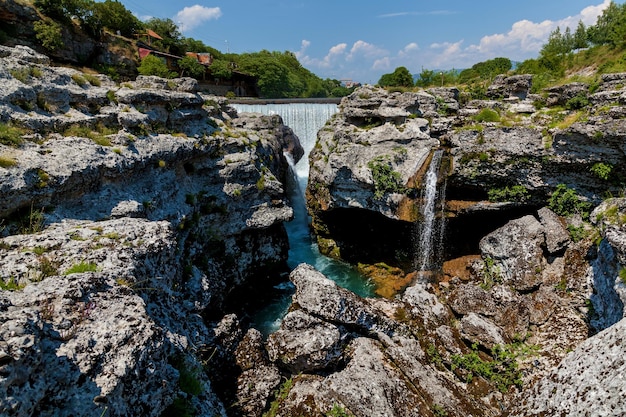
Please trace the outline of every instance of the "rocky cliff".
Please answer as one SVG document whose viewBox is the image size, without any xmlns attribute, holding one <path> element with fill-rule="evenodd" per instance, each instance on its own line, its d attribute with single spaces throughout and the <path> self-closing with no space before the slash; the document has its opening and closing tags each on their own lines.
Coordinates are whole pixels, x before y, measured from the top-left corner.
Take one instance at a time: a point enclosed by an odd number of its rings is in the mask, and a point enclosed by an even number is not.
<svg viewBox="0 0 626 417">
<path fill-rule="evenodd" d="M 280 329 L 266 338 L 248 326 L 243 310 L 286 274 L 287 239 L 283 223 L 293 217 L 283 186 L 287 166 L 283 152 L 302 155 L 298 140 L 278 116 L 236 115 L 222 98 L 197 94 L 193 80 L 143 77 L 120 86 L 106 77 L 50 66 L 47 58 L 26 47 L 0 48 L 0 230 L 0 410 L 6 415 L 397 416 L 624 415 L 623 351 L 626 245 L 626 202 L 619 196 L 624 179 L 622 74 L 606 75 L 598 91 L 577 83 L 530 95 L 531 76 L 500 77 L 488 91 L 489 100 L 470 100 L 453 87 L 413 93 L 393 93 L 365 86 L 341 102 L 340 111 L 320 132 L 312 154 L 307 199 L 321 250 L 357 264 L 381 283 L 379 298 L 362 298 L 339 286 L 308 265 L 300 265 L 288 275 L 296 291 Z M 416 233 L 428 219 L 422 208 L 434 183 L 438 191 L 433 217 L 446 232 L 433 252 L 440 264 L 416 273 Z"/>
<path fill-rule="evenodd" d="M 106 77 L 50 65 L 49 59 L 26 47 L 0 48 L 0 209 L 0 295 L 0 413 L 4 415 L 105 415 L 205 415 L 226 414 L 204 369 L 215 352 L 209 349 L 218 336 L 210 322 L 252 299 L 286 273 L 287 238 L 283 223 L 293 216 L 282 183 L 288 168 L 283 152 L 291 152 L 296 160 L 303 154 L 297 138 L 278 116 L 238 115 L 220 98 L 197 94 L 195 80 L 143 77 L 119 86 Z"/>
</svg>

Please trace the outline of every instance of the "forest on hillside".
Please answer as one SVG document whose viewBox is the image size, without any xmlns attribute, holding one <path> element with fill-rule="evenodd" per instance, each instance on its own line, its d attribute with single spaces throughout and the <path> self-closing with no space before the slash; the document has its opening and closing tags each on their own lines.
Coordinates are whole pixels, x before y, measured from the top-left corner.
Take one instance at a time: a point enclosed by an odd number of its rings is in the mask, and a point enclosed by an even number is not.
<svg viewBox="0 0 626 417">
<path fill-rule="evenodd" d="M 611 2 L 594 25 L 586 27 L 582 21 L 578 23 L 576 30 L 556 28 L 541 49 L 538 57 L 516 63 L 505 57 L 499 57 L 475 64 L 470 68 L 459 70 L 437 70 L 422 68 L 418 74 L 414 75 L 405 67 L 398 67 L 391 73 L 382 75 L 378 84 L 385 87 L 398 88 L 424 87 L 453 85 L 460 86 L 477 98 L 483 97 L 487 87 L 498 74 L 533 74 L 533 92 L 537 92 L 549 86 L 562 83 L 569 79 L 573 81 L 581 80 L 597 84 L 599 75 L 606 73 L 626 71 L 626 4 L 618 4 Z"/>
<path fill-rule="evenodd" d="M 101 39 L 104 33 L 115 34 L 128 40 L 128 48 L 135 48 L 134 40 L 141 34 L 151 29 L 163 39 L 153 39 L 152 46 L 162 52 L 183 57 L 178 63 L 178 71 L 174 72 L 158 59 L 149 57 L 138 64 L 138 73 L 146 75 L 158 75 L 163 77 L 188 76 L 200 78 L 206 75 L 204 67 L 194 59 L 185 56 L 186 52 L 210 53 L 213 59 L 208 72 L 215 79 L 230 80 L 235 72 L 255 76 L 260 96 L 270 98 L 342 97 L 353 91 L 334 79 L 322 79 L 301 65 L 294 53 L 265 50 L 244 54 L 224 53 L 196 39 L 183 36 L 178 26 L 170 19 L 152 18 L 144 22 L 135 17 L 119 0 L 28 0 L 41 16 L 41 20 L 34 23 L 35 36 L 45 51 L 52 51 L 63 47 L 61 26 L 77 28 L 96 40 Z M 582 77 L 593 84 L 601 73 L 626 71 L 626 4 L 611 2 L 594 25 L 587 27 L 580 21 L 576 30 L 556 28 L 536 57 L 517 64 L 504 56 L 477 63 L 466 69 L 437 70 L 424 68 L 417 74 L 404 67 L 398 67 L 391 73 L 382 75 L 377 85 L 389 88 L 406 89 L 456 85 L 476 98 L 481 97 L 495 76 L 501 74 L 533 74 L 533 90 L 537 91 L 571 78 Z M 116 68 L 95 68 L 115 77 Z M 0 44 L 11 35 L 0 28 Z"/>
<path fill-rule="evenodd" d="M 205 68 L 196 60 L 185 56 L 186 52 L 210 53 L 212 57 L 212 63 L 209 68 L 209 75 L 216 79 L 229 80 L 235 71 L 255 77 L 261 96 L 270 98 L 317 97 L 340 97 L 349 94 L 352 90 L 345 87 L 338 80 L 321 78 L 302 66 L 292 52 L 263 51 L 241 54 L 223 53 L 199 40 L 183 36 L 178 26 L 170 19 L 152 18 L 144 22 L 135 17 L 120 1 L 114 0 L 97 1 L 93 0 L 27 0 L 42 18 L 33 24 L 37 39 L 45 51 L 51 52 L 63 47 L 62 27 L 78 29 L 93 39 L 98 41 L 103 38 L 104 33 L 112 34 L 128 39 L 127 48 L 136 48 L 135 39 L 149 29 L 158 34 L 161 39 L 153 39 L 151 46 L 162 52 L 181 57 L 178 63 L 178 72 L 173 71 L 159 60 L 149 58 L 146 62 L 142 61 L 138 66 L 138 73 L 146 75 L 157 75 L 165 77 L 188 76 L 199 78 L 205 76 Z M 2 27 L 0 31 L 0 45 L 12 35 Z M 116 68 L 97 68 L 115 78 Z"/>
</svg>

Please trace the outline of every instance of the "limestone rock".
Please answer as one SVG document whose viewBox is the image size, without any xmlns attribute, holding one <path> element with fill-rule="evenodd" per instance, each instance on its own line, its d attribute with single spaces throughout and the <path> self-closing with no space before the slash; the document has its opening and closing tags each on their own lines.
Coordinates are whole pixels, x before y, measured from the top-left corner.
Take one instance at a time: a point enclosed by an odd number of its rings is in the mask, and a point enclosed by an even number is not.
<svg viewBox="0 0 626 417">
<path fill-rule="evenodd" d="M 269 336 L 267 349 L 269 354 L 270 360 L 288 369 L 291 373 L 310 372 L 327 370 L 337 363 L 341 357 L 341 335 L 338 328 L 334 325 L 316 318 L 300 310 L 296 310 L 287 314 L 281 323 L 280 329 Z"/>
<path fill-rule="evenodd" d="M 493 260 L 493 273 L 498 276 L 506 283 L 513 286 L 517 291 L 526 291 L 538 287 L 542 281 L 542 266 L 543 252 L 542 247 L 545 239 L 543 226 L 532 216 L 527 216 L 512 221 L 482 239 L 480 243 L 480 248 L 483 256 Z"/>
<path fill-rule="evenodd" d="M 308 264 L 300 264 L 290 275 L 290 279 L 296 287 L 296 292 L 292 301 L 309 314 L 329 322 L 349 327 L 366 334 L 375 334 L 379 332 L 391 335 L 398 326 L 357 295 L 339 286 Z"/>
<path fill-rule="evenodd" d="M 510 416 L 568 415 L 573 416 L 618 416 L 626 413 L 626 407 L 622 400 L 626 394 L 626 386 L 622 377 L 626 371 L 626 363 L 624 359 L 624 336 L 626 329 L 626 319 L 620 322 L 587 340 L 567 356 L 556 369 L 536 384 L 530 392 L 525 392 L 519 399 L 521 404 L 513 408 Z"/>
<path fill-rule="evenodd" d="M 561 251 L 566 248 L 571 241 L 569 233 L 558 216 L 547 207 L 543 207 L 537 212 L 540 222 L 544 228 L 545 241 L 548 252 L 551 254 Z"/>
</svg>

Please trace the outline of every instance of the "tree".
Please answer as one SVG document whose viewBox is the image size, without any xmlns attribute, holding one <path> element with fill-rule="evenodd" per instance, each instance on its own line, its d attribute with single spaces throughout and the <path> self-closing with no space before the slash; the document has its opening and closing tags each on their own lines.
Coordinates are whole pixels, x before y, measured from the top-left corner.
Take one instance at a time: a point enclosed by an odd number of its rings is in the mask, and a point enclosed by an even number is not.
<svg viewBox="0 0 626 417">
<path fill-rule="evenodd" d="M 420 73 L 416 82 L 416 85 L 420 87 L 426 87 L 434 84 L 435 82 L 435 72 L 436 71 L 423 68 L 422 67 L 422 71 Z"/>
<path fill-rule="evenodd" d="M 116 0 L 106 0 L 103 2 L 96 2 L 93 4 L 94 12 L 94 18 L 99 21 L 100 25 L 109 29 L 110 31 L 115 32 L 119 31 L 123 36 L 130 37 L 142 30 L 144 24 L 131 13 L 123 4 Z"/>
<path fill-rule="evenodd" d="M 176 62 L 181 71 L 180 76 L 182 77 L 186 73 L 190 76 L 195 78 L 199 78 L 204 74 L 205 70 L 204 65 L 200 64 L 196 58 L 190 56 L 186 56 Z"/>
<path fill-rule="evenodd" d="M 573 49 L 583 49 L 588 47 L 587 30 L 583 22 L 579 21 L 577 28 L 573 36 Z"/>
<path fill-rule="evenodd" d="M 598 19 L 595 25 L 588 29 L 588 35 L 589 39 L 593 44 L 600 45 L 608 45 L 615 47 L 622 45 L 626 42 L 623 35 L 626 35 L 626 4 L 618 5 L 611 1 L 608 7 L 604 9 L 603 13 Z"/>
<path fill-rule="evenodd" d="M 154 40 L 153 45 L 166 52 L 176 55 L 182 55 L 186 52 L 184 46 L 183 38 L 176 24 L 170 19 L 153 18 L 144 23 L 145 29 L 150 29 L 163 38 L 162 40 Z"/>
<path fill-rule="evenodd" d="M 380 86 L 387 87 L 410 87 L 414 85 L 413 81 L 413 77 L 409 71 L 406 67 L 401 66 L 396 68 L 393 73 L 389 74 L 384 74 L 381 78 L 378 83 Z"/>
<path fill-rule="evenodd" d="M 176 73 L 171 72 L 168 68 L 165 62 L 161 59 L 153 55 L 147 55 L 142 61 L 139 67 L 137 68 L 139 73 L 142 75 L 151 75 L 158 76 L 164 78 L 174 78 L 176 75 Z"/>
</svg>

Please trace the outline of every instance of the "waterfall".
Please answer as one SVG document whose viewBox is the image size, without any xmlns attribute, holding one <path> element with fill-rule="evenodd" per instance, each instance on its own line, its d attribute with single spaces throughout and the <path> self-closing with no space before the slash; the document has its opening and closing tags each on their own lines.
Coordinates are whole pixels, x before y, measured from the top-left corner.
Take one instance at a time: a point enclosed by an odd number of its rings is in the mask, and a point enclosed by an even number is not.
<svg viewBox="0 0 626 417">
<path fill-rule="evenodd" d="M 375 296 L 372 285 L 350 265 L 321 255 L 316 244 L 311 237 L 309 226 L 309 219 L 304 196 L 309 170 L 308 155 L 316 143 L 317 133 L 338 110 L 338 106 L 334 104 L 302 103 L 292 103 L 290 104 L 231 104 L 239 112 L 253 112 L 265 114 L 280 114 L 285 125 L 289 126 L 298 137 L 305 152 L 300 161 L 295 165 L 290 153 L 285 155 L 290 167 L 290 175 L 286 184 L 295 219 L 285 224 L 290 246 L 287 264 L 292 269 L 301 263 L 309 263 L 340 286 L 350 290 L 359 295 L 367 297 Z M 290 283 L 284 283 L 278 289 L 281 293 L 261 311 L 257 313 L 254 319 L 254 326 L 266 335 L 277 329 L 291 302 Z"/>
<path fill-rule="evenodd" d="M 416 266 L 417 271 L 423 276 L 426 271 L 434 271 L 438 269 L 438 261 L 441 250 L 440 246 L 443 242 L 444 228 L 445 223 L 443 216 L 437 217 L 437 203 L 441 202 L 441 213 L 443 209 L 445 190 L 445 181 L 442 187 L 438 190 L 438 182 L 439 172 L 443 151 L 441 150 L 436 150 L 433 155 L 425 177 L 425 180 L 422 188 L 420 213 L 421 217 L 418 227 L 417 245 Z"/>
</svg>

